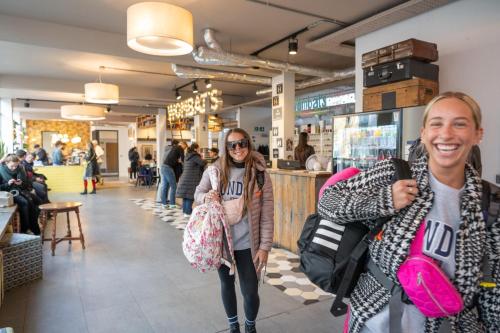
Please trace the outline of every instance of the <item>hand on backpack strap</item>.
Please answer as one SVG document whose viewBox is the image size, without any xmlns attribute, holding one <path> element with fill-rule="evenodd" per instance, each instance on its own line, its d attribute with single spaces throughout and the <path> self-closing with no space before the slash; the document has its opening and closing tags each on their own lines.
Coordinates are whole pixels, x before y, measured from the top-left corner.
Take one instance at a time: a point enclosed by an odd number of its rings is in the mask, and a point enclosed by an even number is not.
<svg viewBox="0 0 500 333">
<path fill-rule="evenodd" d="M 219 193 L 216 191 L 212 190 L 208 192 L 207 192 L 204 197 L 204 201 L 205 203 L 216 202 L 220 202 L 221 200 Z"/>
<path fill-rule="evenodd" d="M 413 202 L 418 194 L 418 189 L 417 185 L 416 180 L 412 179 L 406 180 L 400 180 L 396 182 L 392 185 L 392 196 L 394 209 L 397 210 L 404 208 Z"/>
</svg>

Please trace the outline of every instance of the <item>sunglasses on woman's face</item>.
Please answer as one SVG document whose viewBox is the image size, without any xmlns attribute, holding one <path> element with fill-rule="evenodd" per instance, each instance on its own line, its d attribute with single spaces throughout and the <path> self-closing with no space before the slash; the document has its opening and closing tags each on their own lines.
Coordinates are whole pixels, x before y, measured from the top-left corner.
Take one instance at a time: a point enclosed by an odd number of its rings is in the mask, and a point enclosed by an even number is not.
<svg viewBox="0 0 500 333">
<path fill-rule="evenodd" d="M 230 150 L 235 150 L 238 145 L 241 148 L 246 148 L 249 146 L 249 142 L 248 139 L 244 139 L 246 138 L 236 141 L 228 141 L 227 144 L 227 149 Z"/>
</svg>

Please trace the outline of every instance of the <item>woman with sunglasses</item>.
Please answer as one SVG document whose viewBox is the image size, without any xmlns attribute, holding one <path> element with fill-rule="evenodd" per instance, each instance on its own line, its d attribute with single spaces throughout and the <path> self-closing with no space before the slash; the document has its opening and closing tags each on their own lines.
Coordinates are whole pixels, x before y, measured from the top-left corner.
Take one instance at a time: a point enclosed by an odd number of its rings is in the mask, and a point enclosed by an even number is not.
<svg viewBox="0 0 500 333">
<path fill-rule="evenodd" d="M 256 333 L 255 323 L 260 303 L 258 292 L 258 276 L 267 264 L 268 253 L 272 246 L 274 227 L 274 208 L 272 184 L 269 176 L 265 170 L 265 161 L 262 155 L 253 150 L 250 137 L 247 132 L 239 128 L 229 130 L 225 138 L 225 144 L 226 152 L 212 165 L 219 169 L 220 179 L 220 193 L 212 190 L 208 173 L 204 172 L 202 179 L 196 190 L 195 197 L 196 202 L 200 204 L 206 202 L 232 200 L 243 196 L 244 200 L 242 219 L 237 223 L 231 226 L 235 261 L 240 283 L 240 288 L 244 299 L 245 333 Z M 231 333 L 240 333 L 235 290 L 235 276 L 231 275 L 228 267 L 222 265 L 218 271 L 221 284 L 221 293 L 223 303 L 227 316 Z M 228 258 L 228 254 L 224 252 L 224 258 Z"/>
</svg>

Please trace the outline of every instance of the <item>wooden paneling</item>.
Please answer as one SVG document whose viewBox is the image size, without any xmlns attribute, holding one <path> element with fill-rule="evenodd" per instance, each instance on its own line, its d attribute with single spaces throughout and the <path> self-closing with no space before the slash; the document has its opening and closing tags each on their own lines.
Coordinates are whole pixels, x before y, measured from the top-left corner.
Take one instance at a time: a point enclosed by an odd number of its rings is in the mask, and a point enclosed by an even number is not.
<svg viewBox="0 0 500 333">
<path fill-rule="evenodd" d="M 81 142 L 76 144 L 68 142 L 65 151 L 66 153 L 70 153 L 72 148 L 77 148 L 85 150 L 86 146 L 90 139 L 90 123 L 82 121 L 57 121 L 35 120 L 26 120 L 26 129 L 28 137 L 29 150 L 33 150 L 33 144 L 42 144 L 42 131 L 47 131 L 56 132 L 60 134 L 67 134 L 69 139 L 78 136 L 81 138 Z"/>
<path fill-rule="evenodd" d="M 308 216 L 316 211 L 318 191 L 331 174 L 318 174 L 302 172 L 295 172 L 277 171 L 268 169 L 273 184 L 274 198 L 274 227 L 274 245 L 284 248 L 296 253 L 298 253 L 297 242 L 303 227 L 305 220 Z"/>
<path fill-rule="evenodd" d="M 83 190 L 83 184 L 84 166 L 45 166 L 41 167 L 35 167 L 35 172 L 43 174 L 47 177 L 47 186 L 51 189 L 51 193 L 60 192 L 69 192 L 78 193 Z"/>
</svg>

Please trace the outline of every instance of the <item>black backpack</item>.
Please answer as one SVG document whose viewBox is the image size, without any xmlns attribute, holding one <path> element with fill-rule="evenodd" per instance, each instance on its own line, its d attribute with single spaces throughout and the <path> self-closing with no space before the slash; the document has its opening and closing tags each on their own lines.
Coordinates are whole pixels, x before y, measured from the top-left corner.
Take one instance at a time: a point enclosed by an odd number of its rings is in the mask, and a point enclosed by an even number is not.
<svg viewBox="0 0 500 333">
<path fill-rule="evenodd" d="M 332 315 L 339 316 L 347 313 L 347 306 L 343 301 L 343 297 L 348 297 L 356 285 L 360 275 L 365 269 L 370 240 L 382 229 L 384 223 L 388 221 L 390 217 L 376 219 L 375 227 L 372 231 L 362 223 L 339 224 L 322 218 L 317 214 L 312 214 L 306 219 L 298 244 L 300 255 L 300 269 L 312 282 L 325 291 L 336 295 L 331 311 Z M 392 181 L 411 178 L 411 173 L 408 163 L 402 159 L 392 158 L 396 170 Z"/>
</svg>

